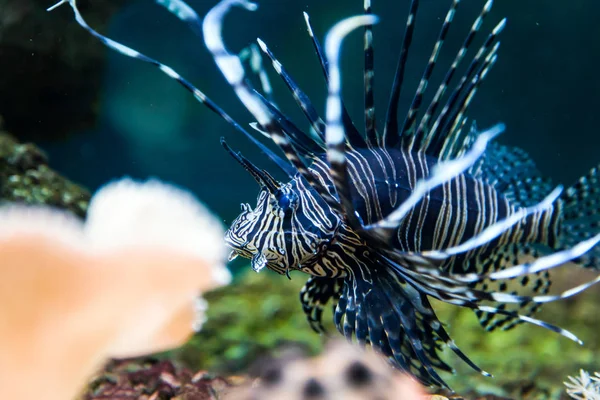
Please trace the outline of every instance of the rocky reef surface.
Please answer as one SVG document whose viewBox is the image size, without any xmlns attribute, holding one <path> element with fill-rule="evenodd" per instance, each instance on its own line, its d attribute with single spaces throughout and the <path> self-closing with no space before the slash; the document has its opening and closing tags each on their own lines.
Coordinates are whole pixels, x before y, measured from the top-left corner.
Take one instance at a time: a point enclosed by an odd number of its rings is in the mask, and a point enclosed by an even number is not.
<svg viewBox="0 0 600 400">
<path fill-rule="evenodd" d="M 80 217 L 84 217 L 90 198 L 90 193 L 84 188 L 68 180 L 49 167 L 45 154 L 37 147 L 30 143 L 21 143 L 12 136 L 6 132 L 0 131 L 0 200 L 35 205 L 47 205 L 68 210 Z"/>
</svg>

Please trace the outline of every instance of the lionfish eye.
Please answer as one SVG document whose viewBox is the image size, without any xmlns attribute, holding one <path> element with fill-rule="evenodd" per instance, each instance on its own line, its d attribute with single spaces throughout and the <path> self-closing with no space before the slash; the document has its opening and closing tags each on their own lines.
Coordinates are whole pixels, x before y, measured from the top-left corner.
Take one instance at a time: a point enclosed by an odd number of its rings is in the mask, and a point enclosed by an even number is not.
<svg viewBox="0 0 600 400">
<path fill-rule="evenodd" d="M 293 193 L 285 193 L 280 190 L 275 193 L 275 198 L 277 202 L 277 206 L 282 210 L 286 212 L 292 209 L 295 209 L 297 205 L 297 196 Z"/>
</svg>

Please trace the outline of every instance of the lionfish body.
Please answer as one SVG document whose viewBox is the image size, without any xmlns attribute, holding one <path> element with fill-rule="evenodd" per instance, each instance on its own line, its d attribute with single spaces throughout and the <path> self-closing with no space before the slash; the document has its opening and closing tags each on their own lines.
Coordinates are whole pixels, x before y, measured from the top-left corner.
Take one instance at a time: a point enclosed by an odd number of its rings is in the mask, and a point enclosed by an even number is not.
<svg viewBox="0 0 600 400">
<path fill-rule="evenodd" d="M 290 179 L 284 184 L 221 141 L 224 147 L 256 180 L 261 188 L 255 208 L 245 203 L 225 236 L 233 255 L 249 258 L 255 271 L 267 268 L 284 275 L 296 269 L 311 275 L 300 295 L 309 323 L 317 332 L 325 332 L 321 323 L 324 305 L 334 304 L 334 321 L 340 332 L 364 345 L 369 344 L 387 357 L 393 365 L 413 374 L 424 383 L 446 386 L 437 370 L 452 370 L 438 355 L 444 344 L 477 371 L 487 375 L 459 350 L 437 317 L 428 299 L 432 298 L 474 310 L 485 329 L 510 328 L 522 322 L 538 325 L 577 341 L 572 333 L 529 316 L 541 305 L 576 294 L 600 281 L 600 277 L 558 295 L 548 295 L 550 269 L 570 261 L 589 267 L 598 267 L 599 220 L 597 207 L 600 189 L 595 168 L 564 193 L 541 176 L 525 152 L 489 142 L 504 128 L 500 125 L 482 132 L 467 124 L 466 113 L 477 89 L 497 59 L 498 37 L 505 24 L 504 19 L 492 30 L 453 89 L 449 90 L 457 69 L 493 4 L 489 0 L 484 6 L 428 107 L 422 111 L 423 96 L 460 0 L 453 0 L 414 98 L 402 124 L 397 111 L 407 57 L 412 39 L 419 0 L 412 0 L 383 131 L 376 130 L 374 112 L 372 26 L 376 21 L 369 0 L 364 1 L 365 15 L 346 19 L 331 29 L 323 48 L 316 38 L 305 13 L 308 30 L 329 86 L 325 120 L 261 39 L 258 43 L 290 90 L 309 121 L 312 131 L 309 135 L 288 119 L 273 102 L 270 87 L 265 85 L 264 96 L 250 86 L 240 57 L 228 52 L 221 37 L 222 20 L 231 6 L 237 5 L 253 11 L 254 5 L 244 0 L 223 0 L 202 21 L 182 0 L 156 0 L 203 37 L 218 66 L 241 101 L 257 120 L 251 126 L 279 146 L 285 155 L 285 161 L 242 128 L 205 95 L 169 67 L 105 37 L 90 28 L 79 13 L 74 0 L 62 0 L 72 6 L 78 23 L 109 47 L 125 55 L 153 64 L 193 93 L 195 97 L 255 143 Z M 360 25 L 365 27 L 365 133 L 360 134 L 342 103 L 339 58 L 341 40 Z M 264 83 L 267 77 L 260 67 L 256 69 Z"/>
<path fill-rule="evenodd" d="M 234 250 L 233 254 L 251 258 L 255 271 L 267 267 L 284 275 L 289 270 L 299 270 L 318 277 L 341 278 L 357 268 L 348 268 L 353 264 L 357 266 L 366 264 L 358 261 L 359 255 L 374 256 L 377 250 L 348 225 L 320 197 L 318 192 L 305 183 L 299 174 L 272 196 L 266 188 L 260 192 L 255 210 L 248 205 L 243 205 L 243 212 L 232 224 L 226 235 L 226 241 Z M 389 246 L 404 252 L 419 252 L 425 250 L 438 250 L 457 245 L 478 234 L 485 228 L 521 209 L 517 201 L 511 201 L 479 175 L 464 174 L 429 192 L 427 198 L 415 207 L 399 225 L 391 236 Z M 373 224 L 392 212 L 410 196 L 416 182 L 426 177 L 437 162 L 425 154 L 393 149 L 362 149 L 347 153 L 351 184 L 350 192 L 354 210 L 364 226 Z M 500 237 L 466 254 L 445 259 L 439 267 L 454 272 L 477 272 L 476 260 L 490 258 L 505 243 L 535 243 L 552 247 L 556 244 L 561 216 L 558 203 L 520 220 Z M 324 184 L 330 196 L 335 196 L 335 186 L 325 161 L 316 159 L 309 171 Z M 345 244 L 358 251 L 340 251 Z"/>
</svg>

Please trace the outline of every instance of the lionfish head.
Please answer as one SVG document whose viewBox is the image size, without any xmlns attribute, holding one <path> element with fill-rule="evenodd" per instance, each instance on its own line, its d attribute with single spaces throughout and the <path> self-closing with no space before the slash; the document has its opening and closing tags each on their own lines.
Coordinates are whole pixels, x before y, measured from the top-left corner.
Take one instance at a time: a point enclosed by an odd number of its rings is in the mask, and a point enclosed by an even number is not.
<svg viewBox="0 0 600 400">
<path fill-rule="evenodd" d="M 310 203 L 310 194 L 301 193 L 295 180 L 285 184 L 279 184 L 276 188 L 263 186 L 258 196 L 256 205 L 254 209 L 247 203 L 241 205 L 241 213 L 232 223 L 225 236 L 225 243 L 232 248 L 230 260 L 238 256 L 250 259 L 254 270 L 259 271 L 266 267 L 281 274 L 287 274 L 289 270 L 300 269 L 302 265 L 317 257 L 320 250 L 330 239 L 332 232 L 311 220 L 310 215 L 305 215 L 303 198 Z"/>
</svg>

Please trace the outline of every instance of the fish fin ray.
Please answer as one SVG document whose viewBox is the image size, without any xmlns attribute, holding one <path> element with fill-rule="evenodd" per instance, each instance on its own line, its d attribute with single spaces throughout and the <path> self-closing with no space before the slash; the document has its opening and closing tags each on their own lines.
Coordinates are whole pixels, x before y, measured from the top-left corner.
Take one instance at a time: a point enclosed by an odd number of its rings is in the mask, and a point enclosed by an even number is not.
<svg viewBox="0 0 600 400">
<path fill-rule="evenodd" d="M 563 193 L 561 198 L 563 201 L 563 217 L 561 229 L 561 234 L 559 238 L 560 246 L 567 248 L 600 233 L 600 166 L 596 166 Z M 587 268 L 600 269 L 600 246 L 596 246 L 587 253 L 573 261 Z"/>
<path fill-rule="evenodd" d="M 316 332 L 325 334 L 327 331 L 322 322 L 322 315 L 325 307 L 330 300 L 336 303 L 340 296 L 343 284 L 343 280 L 311 276 L 301 290 L 300 297 L 302 308 L 312 329 Z"/>
</svg>

